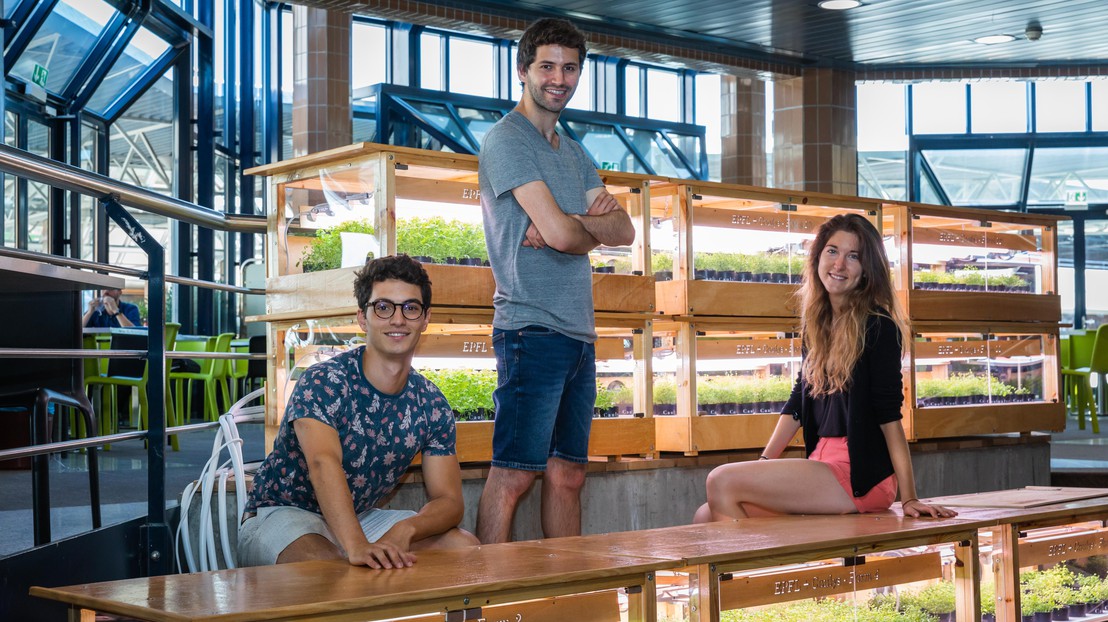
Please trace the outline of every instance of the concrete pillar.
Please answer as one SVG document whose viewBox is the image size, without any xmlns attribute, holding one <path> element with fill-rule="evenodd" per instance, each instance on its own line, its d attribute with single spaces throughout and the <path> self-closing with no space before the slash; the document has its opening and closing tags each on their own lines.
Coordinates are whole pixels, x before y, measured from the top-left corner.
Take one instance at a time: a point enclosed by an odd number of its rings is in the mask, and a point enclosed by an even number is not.
<svg viewBox="0 0 1108 622">
<path fill-rule="evenodd" d="M 294 6 L 293 117 L 293 156 L 300 156 L 350 144 L 352 139 L 351 74 L 351 15 L 340 11 Z"/>
<path fill-rule="evenodd" d="M 774 187 L 849 195 L 857 195 L 857 154 L 856 93 L 853 72 L 824 68 L 804 69 L 802 77 L 774 82 Z"/>
<path fill-rule="evenodd" d="M 767 173 L 765 123 L 765 82 L 753 78 L 724 75 L 721 81 L 722 150 L 721 159 L 721 182 L 761 186 L 768 185 Z"/>
</svg>

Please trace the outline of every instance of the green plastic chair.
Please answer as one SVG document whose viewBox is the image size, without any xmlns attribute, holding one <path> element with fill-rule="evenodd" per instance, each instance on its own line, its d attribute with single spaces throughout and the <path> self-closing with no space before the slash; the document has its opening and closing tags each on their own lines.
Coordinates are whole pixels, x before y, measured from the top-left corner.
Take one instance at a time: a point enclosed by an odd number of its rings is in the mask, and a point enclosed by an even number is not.
<svg viewBox="0 0 1108 622">
<path fill-rule="evenodd" d="M 106 374 L 90 378 L 87 374 L 89 368 L 86 364 L 85 382 L 87 391 L 100 390 L 103 415 L 100 419 L 101 434 L 110 434 L 117 431 L 116 403 L 118 398 L 117 389 L 121 387 L 129 387 L 137 393 L 139 404 L 139 429 L 148 429 L 149 407 L 147 392 L 148 372 L 148 363 L 142 359 L 109 359 Z M 112 334 L 111 349 L 124 350 L 146 349 L 149 343 L 145 334 L 121 334 Z M 166 351 L 173 348 L 181 324 L 168 322 L 165 327 Z M 167 397 L 165 406 L 168 425 L 176 425 L 175 412 Z M 179 450 L 179 444 L 175 434 L 169 440 L 174 450 Z M 129 423 L 134 424 L 129 415 Z"/>
<path fill-rule="evenodd" d="M 186 417 L 191 413 L 191 382 L 200 381 L 204 383 L 204 418 L 208 421 L 217 421 L 220 415 L 217 395 L 217 391 L 222 393 L 224 401 L 229 405 L 230 396 L 227 384 L 228 359 L 198 359 L 200 372 L 173 372 L 168 375 L 173 384 L 176 410 Z M 224 333 L 207 340 L 204 351 L 230 353 L 230 341 L 235 337 L 233 333 Z M 196 342 L 183 342 L 179 345 L 188 344 L 190 348 L 196 347 Z"/>
<path fill-rule="evenodd" d="M 1085 429 L 1084 411 L 1087 405 L 1090 413 L 1090 420 L 1093 432 L 1099 435 L 1098 407 L 1091 385 L 1091 376 L 1095 373 L 1098 377 L 1098 385 L 1101 391 L 1108 390 L 1104 385 L 1108 371 L 1108 324 L 1099 327 L 1093 335 L 1071 335 L 1069 352 L 1072 369 L 1062 371 L 1064 376 L 1071 376 L 1078 385 L 1076 393 L 1077 399 L 1078 425 L 1079 429 Z M 1092 342 L 1090 347 L 1090 337 Z"/>
</svg>

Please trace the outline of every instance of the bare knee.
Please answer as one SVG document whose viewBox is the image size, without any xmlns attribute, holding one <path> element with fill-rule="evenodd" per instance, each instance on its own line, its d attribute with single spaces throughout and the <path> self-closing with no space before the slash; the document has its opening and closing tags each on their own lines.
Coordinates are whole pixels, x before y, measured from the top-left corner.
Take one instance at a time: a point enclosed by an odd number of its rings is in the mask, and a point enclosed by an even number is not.
<svg viewBox="0 0 1108 622">
<path fill-rule="evenodd" d="M 279 554 L 277 560 L 277 564 L 302 561 L 340 559 L 344 559 L 344 556 L 337 546 L 324 536 L 312 533 L 304 535 L 294 541 Z"/>
<path fill-rule="evenodd" d="M 739 464 L 729 464 L 717 467 L 710 472 L 706 480 L 706 493 L 709 504 L 725 499 L 732 499 L 741 493 L 744 469 Z"/>
<path fill-rule="evenodd" d="M 555 488 L 569 492 L 577 492 L 583 488 L 586 480 L 587 470 L 587 465 L 574 463 L 556 459 L 552 459 L 548 462 L 548 466 L 544 480 L 544 485 L 549 485 Z"/>
<path fill-rule="evenodd" d="M 537 476 L 539 472 L 493 467 L 486 482 L 485 491 L 492 490 L 499 494 L 512 499 L 519 499 L 529 490 Z"/>
</svg>

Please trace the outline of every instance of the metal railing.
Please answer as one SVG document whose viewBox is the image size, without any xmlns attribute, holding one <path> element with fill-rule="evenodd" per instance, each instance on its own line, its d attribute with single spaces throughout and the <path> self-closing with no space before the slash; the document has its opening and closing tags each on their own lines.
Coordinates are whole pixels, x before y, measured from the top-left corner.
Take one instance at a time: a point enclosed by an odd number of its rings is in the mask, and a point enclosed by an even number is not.
<svg viewBox="0 0 1108 622">
<path fill-rule="evenodd" d="M 96 351 L 96 358 L 146 358 L 148 363 L 147 393 L 150 406 L 147 430 L 0 451 L 0 461 L 101 446 L 108 443 L 141 438 L 147 440 L 148 490 L 148 511 L 142 544 L 143 565 L 148 575 L 164 574 L 171 569 L 171 534 L 166 521 L 165 494 L 165 440 L 169 434 L 205 429 L 218 424 L 187 425 L 167 428 L 166 415 L 165 295 L 165 282 L 245 294 L 264 294 L 264 290 L 253 289 L 165 274 L 164 250 L 124 207 L 140 210 L 190 224 L 226 232 L 245 233 L 265 233 L 265 216 L 227 214 L 162 195 L 91 172 L 5 145 L 0 145 L 0 172 L 95 198 L 108 215 L 147 255 L 147 270 L 114 267 L 89 261 L 0 247 L 0 253 L 29 260 L 85 270 L 128 275 L 146 280 L 148 284 L 148 351 L 118 350 Z M 0 348 L 2 357 L 86 358 L 89 351 L 54 349 Z M 168 358 L 264 358 L 264 355 L 189 352 L 169 354 Z"/>
</svg>

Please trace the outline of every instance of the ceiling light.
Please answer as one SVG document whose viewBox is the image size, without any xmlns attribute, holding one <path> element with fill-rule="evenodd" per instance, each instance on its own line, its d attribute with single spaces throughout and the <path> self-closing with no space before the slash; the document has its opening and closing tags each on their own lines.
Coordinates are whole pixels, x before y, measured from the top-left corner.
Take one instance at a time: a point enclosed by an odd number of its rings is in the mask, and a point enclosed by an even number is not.
<svg viewBox="0 0 1108 622">
<path fill-rule="evenodd" d="M 995 35 L 989 35 L 976 38 L 972 41 L 976 43 L 987 45 L 991 45 L 1009 42 L 1015 40 L 1014 36 L 1006 34 L 997 34 Z"/>
<path fill-rule="evenodd" d="M 862 5 L 861 0 L 822 0 L 817 4 L 821 8 L 829 10 L 846 10 L 855 8 Z"/>
</svg>

